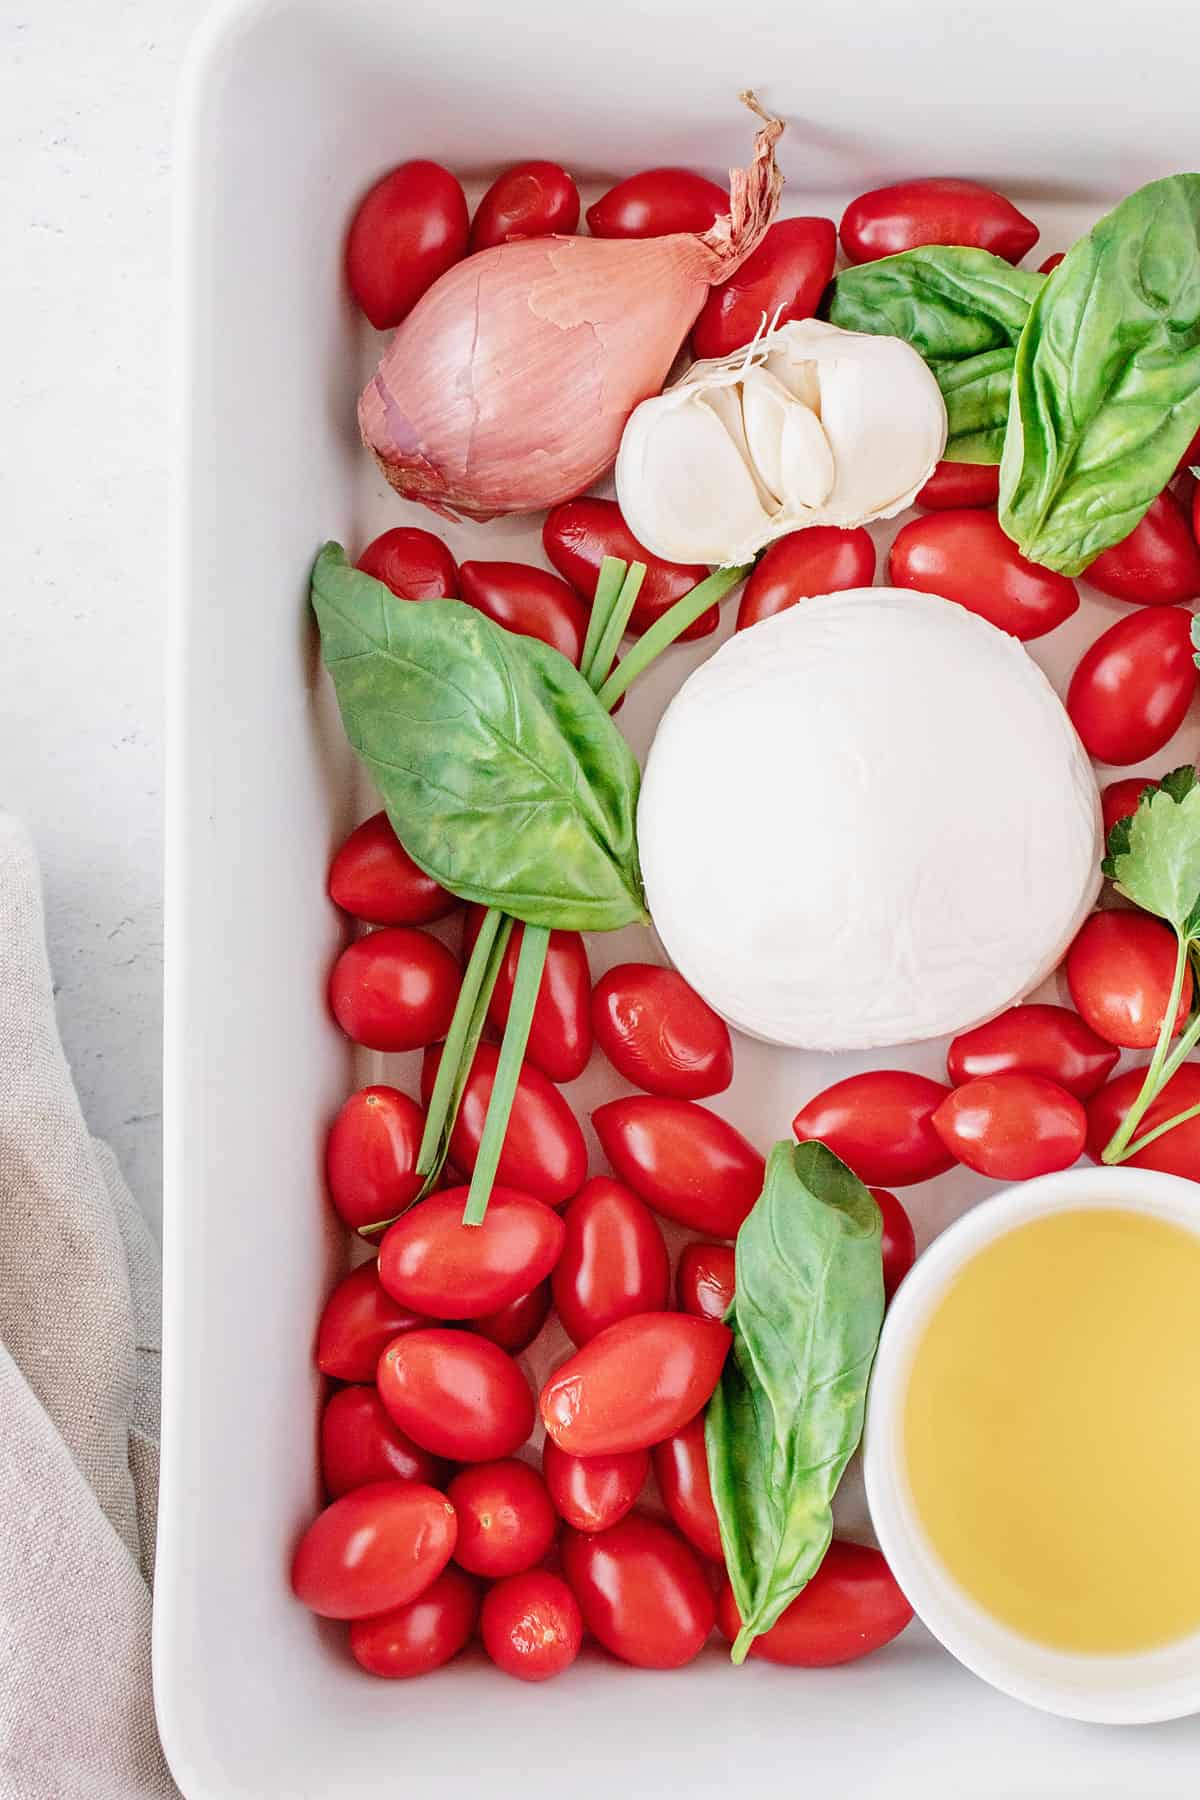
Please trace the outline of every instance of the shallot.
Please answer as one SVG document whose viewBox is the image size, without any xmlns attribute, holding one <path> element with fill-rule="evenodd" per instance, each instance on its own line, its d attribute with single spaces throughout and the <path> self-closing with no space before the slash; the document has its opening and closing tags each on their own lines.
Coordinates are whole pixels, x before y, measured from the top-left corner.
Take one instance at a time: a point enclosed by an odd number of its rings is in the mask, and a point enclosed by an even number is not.
<svg viewBox="0 0 1200 1800">
<path fill-rule="evenodd" d="M 783 184 L 773 154 L 783 123 L 763 116 L 750 168 L 731 171 L 730 211 L 706 231 L 639 240 L 554 237 L 506 242 L 452 267 L 424 296 L 399 328 L 358 404 L 361 433 L 393 489 L 445 516 L 486 517 L 548 508 L 592 485 L 613 464 L 626 420 L 638 404 L 659 391 L 712 286 L 728 279 L 758 244 L 775 214 Z"/>
</svg>

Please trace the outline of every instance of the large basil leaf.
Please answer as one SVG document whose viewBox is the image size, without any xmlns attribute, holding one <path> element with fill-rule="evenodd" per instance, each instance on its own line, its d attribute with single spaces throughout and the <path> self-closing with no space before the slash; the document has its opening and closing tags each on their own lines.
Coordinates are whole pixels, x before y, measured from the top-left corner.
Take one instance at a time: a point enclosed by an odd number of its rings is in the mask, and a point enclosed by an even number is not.
<svg viewBox="0 0 1200 1800">
<path fill-rule="evenodd" d="M 1095 556 L 1131 533 L 1170 478 L 1200 423 L 1200 174 L 1180 174 L 1149 184 L 1123 201 L 1070 250 L 1036 299 L 1018 345 L 1008 428 L 1001 470 L 1001 523 L 1027 557 L 1070 576 L 1080 574 Z"/>
<path fill-rule="evenodd" d="M 312 579 L 312 600 L 348 738 L 375 780 L 397 833 L 414 860 L 452 893 L 550 928 L 607 930 L 646 920 L 635 828 L 639 770 L 632 752 L 582 676 L 561 654 L 536 640 L 512 635 L 460 601 L 404 602 L 384 585 L 349 565 L 340 545 L 328 544 L 318 556 Z"/>
<path fill-rule="evenodd" d="M 707 1458 L 725 1560 L 743 1625 L 732 1660 L 740 1663 L 754 1637 L 768 1630 L 816 1572 L 832 1539 L 832 1498 L 861 1436 L 867 1384 L 883 1316 L 880 1213 L 866 1187 L 821 1143 L 779 1143 L 769 1156 L 762 1194 L 737 1236 L 735 1297 L 727 1317 L 734 1343 L 706 1416 Z"/>
<path fill-rule="evenodd" d="M 843 328 L 901 337 L 919 351 L 936 374 L 948 410 L 947 460 L 998 463 L 1002 451 L 1016 347 L 1034 301 L 1046 278 L 1015 267 L 988 252 L 968 247 L 928 246 L 847 269 L 837 277 L 829 310 L 831 321 Z"/>
</svg>

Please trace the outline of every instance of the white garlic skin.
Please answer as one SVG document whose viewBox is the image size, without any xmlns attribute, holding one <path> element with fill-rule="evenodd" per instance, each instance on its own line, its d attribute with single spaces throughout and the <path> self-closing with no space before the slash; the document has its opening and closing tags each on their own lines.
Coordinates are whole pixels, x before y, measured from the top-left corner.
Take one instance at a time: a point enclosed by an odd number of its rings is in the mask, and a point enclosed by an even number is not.
<svg viewBox="0 0 1200 1800">
<path fill-rule="evenodd" d="M 917 352 L 900 339 L 847 331 L 821 320 L 790 321 L 727 358 L 696 362 L 674 386 L 637 406 L 624 429 L 615 472 L 618 501 L 634 535 L 653 552 L 669 560 L 726 566 L 747 561 L 772 540 L 810 525 L 856 526 L 894 515 L 910 504 L 944 454 L 947 430 L 945 405 L 935 378 Z"/>
</svg>

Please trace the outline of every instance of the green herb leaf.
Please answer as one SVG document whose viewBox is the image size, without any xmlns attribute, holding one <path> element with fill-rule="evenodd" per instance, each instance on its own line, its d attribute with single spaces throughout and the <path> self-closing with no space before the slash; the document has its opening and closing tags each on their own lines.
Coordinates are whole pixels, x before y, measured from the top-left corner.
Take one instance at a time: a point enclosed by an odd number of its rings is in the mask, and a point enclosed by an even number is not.
<svg viewBox="0 0 1200 1800">
<path fill-rule="evenodd" d="M 1145 789 L 1134 813 L 1113 825 L 1103 869 L 1120 891 L 1142 909 L 1170 923 L 1183 938 L 1194 939 L 1200 931 L 1200 788 L 1194 766 L 1187 765 L 1166 775 L 1158 788 Z"/>
<path fill-rule="evenodd" d="M 770 1628 L 819 1567 L 832 1536 L 831 1500 L 861 1436 L 867 1383 L 883 1316 L 880 1214 L 868 1190 L 824 1144 L 777 1143 L 768 1160 L 763 1192 L 737 1236 L 735 1297 L 728 1316 L 735 1340 L 706 1417 L 707 1457 L 725 1559 L 743 1626 L 732 1655 L 740 1663 L 752 1639 Z"/>
<path fill-rule="evenodd" d="M 1001 476 L 1001 523 L 1027 558 L 1068 575 L 1079 575 L 1099 553 L 1128 536 L 1166 485 L 1200 423 L 1200 174 L 1179 174 L 1150 184 L 1127 198 L 1075 244 L 1038 294 L 1018 346 Z"/>
<path fill-rule="evenodd" d="M 324 547 L 313 570 L 312 599 L 348 738 L 375 780 L 400 839 L 419 866 L 452 892 L 532 924 L 564 929 L 605 930 L 647 921 L 634 830 L 640 772 L 628 745 L 582 676 L 561 654 L 537 640 L 513 635 L 459 601 L 404 602 L 376 580 L 350 566 L 340 545 Z"/>
<path fill-rule="evenodd" d="M 831 321 L 845 328 L 901 337 L 914 346 L 934 370 L 946 402 L 948 418 L 947 461 L 998 463 L 1002 452 L 1017 343 L 1045 277 L 1014 267 L 984 251 L 970 248 L 930 246 L 848 269 L 837 277 L 829 310 Z"/>
</svg>

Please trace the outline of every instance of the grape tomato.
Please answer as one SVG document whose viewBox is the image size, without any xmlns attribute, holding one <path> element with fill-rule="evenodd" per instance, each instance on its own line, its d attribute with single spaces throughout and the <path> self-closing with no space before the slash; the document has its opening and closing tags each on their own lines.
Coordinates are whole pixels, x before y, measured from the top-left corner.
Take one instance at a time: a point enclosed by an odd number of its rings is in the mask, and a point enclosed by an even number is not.
<svg viewBox="0 0 1200 1800">
<path fill-rule="evenodd" d="M 1101 792 L 1103 826 L 1106 843 L 1113 827 L 1120 819 L 1131 816 L 1137 809 L 1142 795 L 1147 788 L 1157 789 L 1159 782 L 1148 776 L 1135 776 L 1121 779 L 1106 785 Z"/>
<path fill-rule="evenodd" d="M 942 460 L 916 497 L 915 504 L 925 510 L 945 510 L 978 507 L 996 507 L 999 497 L 999 465 L 973 464 Z"/>
<path fill-rule="evenodd" d="M 680 1255 L 676 1273 L 677 1302 L 681 1310 L 692 1315 L 722 1321 L 733 1298 L 735 1283 L 735 1250 L 729 1244 L 702 1242 L 686 1244 Z"/>
<path fill-rule="evenodd" d="M 666 1307 L 670 1278 L 669 1258 L 661 1230 L 648 1208 L 630 1189 L 609 1177 L 591 1178 L 568 1204 L 563 1220 L 565 1231 L 561 1253 L 551 1277 L 554 1301 L 562 1326 L 578 1347 L 610 1325 L 633 1314 L 660 1311 Z"/>
<path fill-rule="evenodd" d="M 885 1302 L 889 1301 L 915 1261 L 916 1255 L 915 1231 L 907 1211 L 896 1195 L 881 1187 L 872 1187 L 870 1191 L 880 1211 L 882 1222 L 881 1253 Z"/>
<path fill-rule="evenodd" d="M 329 1377 L 348 1382 L 373 1382 L 380 1355 L 396 1335 L 429 1324 L 429 1320 L 398 1305 L 380 1284 L 376 1260 L 372 1259 L 345 1276 L 332 1290 L 322 1312 L 317 1332 L 316 1359 L 318 1368 Z"/>
<path fill-rule="evenodd" d="M 445 1492 L 457 1515 L 458 1532 L 454 1553 L 455 1561 L 470 1573 L 494 1580 L 518 1573 L 541 1561 L 549 1550 L 558 1529 L 558 1518 L 542 1476 L 526 1463 L 512 1458 L 469 1466 L 454 1476 Z"/>
<path fill-rule="evenodd" d="M 425 932 L 407 927 L 384 927 L 350 943 L 337 959 L 329 983 L 330 1006 L 340 1027 L 352 1041 L 376 1051 L 399 1052 L 422 1048 L 444 1037 L 452 1019 L 462 976 L 456 958 L 440 941 Z"/>
<path fill-rule="evenodd" d="M 692 330 L 692 353 L 697 359 L 722 358 L 750 342 L 760 331 L 814 316 L 834 272 L 838 237 L 833 220 L 821 217 L 795 217 L 774 222 L 751 254 L 728 280 L 711 289 Z"/>
<path fill-rule="evenodd" d="M 460 183 L 448 170 L 431 161 L 415 160 L 391 170 L 371 187 L 353 215 L 346 246 L 346 270 L 351 293 L 376 330 L 396 327 L 433 283 L 466 253 L 469 229 L 467 201 Z"/>
<path fill-rule="evenodd" d="M 645 1449 L 676 1433 L 706 1405 L 718 1381 L 732 1335 L 723 1324 L 676 1313 L 641 1313 L 613 1324 L 588 1341 L 547 1380 L 540 1395 L 541 1418 L 550 1437 L 569 1454 L 584 1457 Z"/>
<path fill-rule="evenodd" d="M 579 1604 L 567 1583 L 558 1575 L 546 1570 L 531 1570 L 503 1579 L 491 1588 L 484 1600 L 480 1623 L 484 1647 L 490 1659 L 501 1671 L 525 1682 L 541 1682 L 562 1673 L 577 1657 L 583 1638 L 583 1621 Z"/>
<path fill-rule="evenodd" d="M 650 1452 L 646 1449 L 580 1457 L 564 1452 L 548 1434 L 543 1443 L 542 1462 L 543 1476 L 555 1508 L 565 1523 L 579 1531 L 592 1532 L 608 1529 L 631 1510 L 642 1491 L 650 1469 Z"/>
<path fill-rule="evenodd" d="M 545 1202 L 504 1187 L 494 1186 L 482 1225 L 467 1225 L 462 1222 L 469 1189 L 461 1185 L 432 1194 L 395 1222 L 382 1239 L 379 1254 L 379 1278 L 384 1288 L 402 1305 L 444 1320 L 484 1318 L 524 1296 L 547 1277 L 562 1252 L 565 1230 L 562 1219 Z"/>
<path fill-rule="evenodd" d="M 594 1111 L 591 1118 L 606 1156 L 617 1173 L 653 1210 L 690 1228 L 722 1237 L 733 1237 L 761 1193 L 765 1170 L 764 1159 L 728 1121 L 694 1102 L 661 1097 L 633 1096 L 606 1103 Z"/>
<path fill-rule="evenodd" d="M 352 1621 L 349 1632 L 350 1652 L 366 1672 L 385 1679 L 402 1679 L 425 1675 L 447 1663 L 464 1648 L 473 1633 L 479 1612 L 479 1586 L 459 1569 L 449 1565 L 416 1599 L 377 1616 Z"/>
<path fill-rule="evenodd" d="M 1168 926 L 1144 913 L 1127 909 L 1094 913 L 1081 928 L 1067 954 L 1065 969 L 1072 1000 L 1087 1025 L 1109 1045 L 1146 1050 L 1155 1045 L 1168 1007 L 1176 964 L 1176 937 Z M 1191 1006 L 1193 982 L 1190 966 L 1186 971 L 1173 1032 L 1181 1030 Z"/>
<path fill-rule="evenodd" d="M 590 1001 L 593 1033 L 612 1066 L 625 1080 L 653 1094 L 691 1100 L 711 1096 L 728 1088 L 733 1076 L 732 1045 L 728 1025 L 675 970 L 648 963 L 622 963 L 608 970 L 597 982 Z"/>
<path fill-rule="evenodd" d="M 1103 593 L 1128 602 L 1145 605 L 1173 605 L 1200 597 L 1200 551 L 1184 506 L 1169 489 L 1159 495 L 1130 535 L 1095 558 L 1084 572 L 1084 578 Z"/>
<path fill-rule="evenodd" d="M 493 182 L 480 201 L 471 224 L 469 246 L 472 253 L 521 238 L 574 234 L 580 218 L 580 196 L 575 183 L 562 167 L 552 162 L 535 160 L 521 163 L 505 171 Z"/>
<path fill-rule="evenodd" d="M 378 812 L 354 830 L 337 851 L 329 868 L 328 891 L 333 902 L 358 920 L 377 925 L 422 925 L 448 915 L 460 902 L 420 869 L 400 844 L 385 812 Z"/>
<path fill-rule="evenodd" d="M 708 576 L 708 566 L 671 563 L 653 555 L 633 536 L 615 501 L 588 496 L 560 503 L 549 511 L 543 529 L 543 546 L 551 564 L 589 606 L 593 600 L 603 558 L 610 555 L 628 563 L 641 561 L 647 570 L 631 616 L 630 631 L 640 633 Z M 708 636 L 719 624 L 719 610 L 714 604 L 681 635 L 680 642 Z"/>
<path fill-rule="evenodd" d="M 899 1069 L 882 1069 L 851 1076 L 830 1086 L 807 1102 L 793 1120 L 793 1129 L 798 1141 L 820 1140 L 845 1162 L 864 1183 L 888 1188 L 911 1185 L 946 1172 L 955 1162 L 932 1125 L 933 1114 L 951 1090 L 925 1076 Z"/>
<path fill-rule="evenodd" d="M 902 182 L 868 192 L 852 201 L 842 218 L 839 235 L 847 257 L 852 263 L 862 263 L 932 244 L 975 247 L 1018 264 L 1039 239 L 1039 229 L 1002 195 L 974 181 L 936 177 Z"/>
<path fill-rule="evenodd" d="M 653 1463 L 660 1494 L 667 1512 L 676 1528 L 700 1554 L 714 1562 L 722 1562 L 722 1549 L 718 1517 L 713 1500 L 707 1462 L 704 1414 L 699 1414 L 677 1433 L 653 1448 Z"/>
<path fill-rule="evenodd" d="M 1068 1007 L 1031 1002 L 1017 1006 L 954 1039 L 948 1048 L 947 1065 L 949 1080 L 956 1086 L 983 1076 L 1014 1072 L 1039 1075 L 1057 1083 L 1078 1099 L 1087 1099 L 1110 1076 L 1120 1053 Z"/>
<path fill-rule="evenodd" d="M 322 1413 L 320 1431 L 320 1455 L 323 1483 L 331 1499 L 358 1487 L 383 1480 L 407 1480 L 434 1486 L 440 1482 L 441 1466 L 437 1459 L 406 1437 L 392 1421 L 373 1386 L 353 1385 L 336 1390 L 329 1398 Z"/>
<path fill-rule="evenodd" d="M 579 932 L 556 929 L 550 932 L 545 964 L 531 1021 L 525 1054 L 526 1060 L 556 1084 L 569 1083 L 583 1073 L 592 1051 L 591 978 L 585 941 Z M 507 1023 L 523 936 L 523 926 L 516 924 L 511 934 L 488 1008 L 488 1022 L 501 1037 Z M 463 951 L 464 963 L 472 951 L 486 912 L 482 907 L 470 907 L 465 918 Z"/>
<path fill-rule="evenodd" d="M 876 548 L 868 532 L 862 527 L 847 529 L 830 526 L 813 526 L 778 539 L 769 546 L 748 579 L 739 606 L 736 628 L 740 631 L 790 608 L 805 598 L 872 585 L 876 569 Z"/>
<path fill-rule="evenodd" d="M 971 507 L 934 512 L 901 528 L 889 552 L 888 575 L 893 585 L 943 596 L 1026 642 L 1056 628 L 1075 612 L 1080 601 L 1074 583 L 1062 575 L 1029 562 L 1003 530 L 994 512 Z"/>
<path fill-rule="evenodd" d="M 695 1658 L 711 1633 L 715 1617 L 713 1594 L 704 1569 L 691 1547 L 670 1528 L 635 1512 L 605 1531 L 587 1535 L 566 1529 L 562 1542 L 563 1570 L 579 1604 L 586 1629 L 613 1655 L 638 1667 L 664 1669 L 681 1667 Z"/>
<path fill-rule="evenodd" d="M 1122 1167 L 1154 1170 L 1200 1182 L 1200 1116 L 1173 1127 L 1156 1140 L 1123 1161 Z M 1088 1105 L 1088 1153 L 1098 1163 L 1102 1154 L 1140 1092 L 1146 1071 L 1137 1067 L 1115 1077 L 1092 1098 Z M 1147 1109 L 1137 1129 L 1135 1140 L 1200 1103 L 1200 1064 L 1186 1061 L 1163 1087 Z"/>
<path fill-rule="evenodd" d="M 392 1218 L 414 1201 L 422 1188 L 422 1177 L 415 1172 L 425 1117 L 414 1099 L 394 1088 L 381 1085 L 365 1088 L 350 1096 L 339 1111 L 327 1139 L 325 1165 L 327 1182 L 334 1207 L 346 1224 L 356 1231 Z"/>
<path fill-rule="evenodd" d="M 433 1488 L 412 1481 L 386 1481 L 355 1488 L 325 1508 L 302 1535 L 293 1558 L 291 1576 L 294 1593 L 312 1611 L 324 1617 L 348 1620 L 378 1614 L 412 1601 L 435 1580 L 452 1556 L 458 1527 L 452 1504 Z"/>
<path fill-rule="evenodd" d="M 397 597 L 411 601 L 422 601 L 439 598 L 456 598 L 459 593 L 459 570 L 453 555 L 443 541 L 430 531 L 412 527 L 395 527 L 384 532 L 370 542 L 360 556 L 356 567 L 387 585 Z"/>
<path fill-rule="evenodd" d="M 616 184 L 586 211 L 587 224 L 594 238 L 646 238 L 681 233 L 703 233 L 729 211 L 729 194 L 717 184 L 685 168 L 663 167 L 642 171 Z"/>
<path fill-rule="evenodd" d="M 390 1416 L 410 1438 L 436 1455 L 457 1461 L 478 1462 L 510 1456 L 527 1439 L 535 1418 L 534 1398 L 517 1363 L 496 1345 L 474 1333 L 444 1328 L 424 1328 L 402 1335 L 389 1344 L 377 1367 L 378 1392 Z"/>
<path fill-rule="evenodd" d="M 561 577 L 534 566 L 504 561 L 464 561 L 459 572 L 463 600 L 507 631 L 541 640 L 577 666 L 581 656 L 587 628 L 587 610 L 573 590 Z"/>
<path fill-rule="evenodd" d="M 1071 1167 L 1082 1152 L 1086 1137 L 1086 1115 L 1081 1101 L 1045 1076 L 1018 1072 L 1006 1072 L 974 1079 L 951 1091 L 934 1114 L 933 1124 L 944 1144 L 958 1160 L 979 1174 L 1001 1181 L 1022 1181 Z"/>
<path fill-rule="evenodd" d="M 879 1550 L 834 1538 L 818 1570 L 769 1631 L 752 1641 L 749 1657 L 793 1667 L 825 1667 L 850 1662 L 875 1651 L 899 1635 L 911 1621 L 913 1613 Z M 717 1602 L 717 1622 L 723 1635 L 732 1643 L 742 1626 L 730 1583 L 725 1582 Z"/>
<path fill-rule="evenodd" d="M 579 1190 L 587 1173 L 587 1150 L 582 1131 L 564 1097 L 540 1070 L 527 1062 L 522 1067 L 497 1172 L 498 1182 L 557 1207 Z M 473 1171 L 481 1142 L 500 1050 L 494 1044 L 480 1043 L 474 1059 L 450 1142 L 450 1153 L 456 1165 L 468 1173 Z M 428 1104 L 441 1052 L 428 1052 L 421 1072 L 422 1101 Z"/>
<path fill-rule="evenodd" d="M 1071 678 L 1066 701 L 1068 713 L 1088 753 L 1097 760 L 1117 767 L 1140 762 L 1162 749 L 1182 723 L 1196 689 L 1196 670 L 1192 657 L 1191 614 L 1178 606 L 1142 608 L 1108 628 L 1086 651 Z"/>
<path fill-rule="evenodd" d="M 548 1280 L 493 1312 L 470 1322 L 474 1330 L 514 1356 L 524 1351 L 538 1336 L 548 1317 L 551 1305 L 551 1288 Z"/>
</svg>

